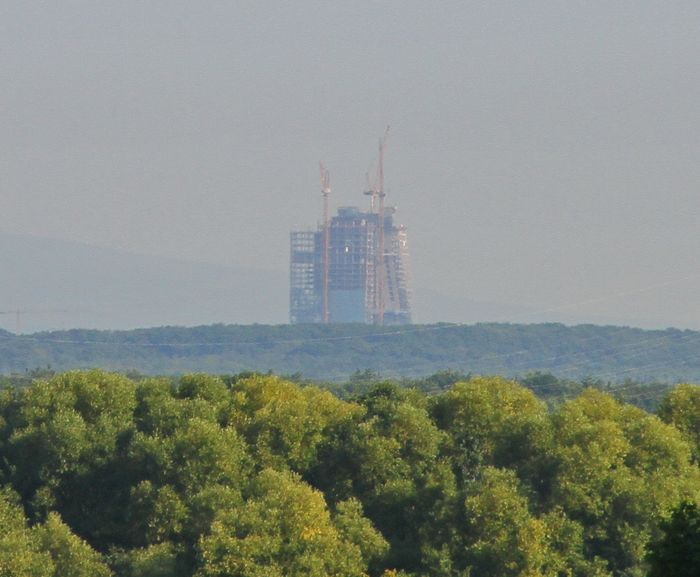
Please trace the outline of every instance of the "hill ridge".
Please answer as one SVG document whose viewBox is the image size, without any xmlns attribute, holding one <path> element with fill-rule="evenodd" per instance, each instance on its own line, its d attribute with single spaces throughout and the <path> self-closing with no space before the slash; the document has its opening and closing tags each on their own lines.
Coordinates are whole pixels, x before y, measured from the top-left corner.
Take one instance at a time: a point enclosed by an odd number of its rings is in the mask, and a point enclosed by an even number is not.
<svg viewBox="0 0 700 577">
<path fill-rule="evenodd" d="M 30 370 L 35 367 L 49 365 L 58 370 L 93 367 L 117 370 L 135 370 L 148 374 L 179 374 L 185 372 L 210 372 L 271 371 L 282 374 L 300 373 L 311 379 L 341 380 L 360 370 L 371 369 L 387 377 L 417 377 L 448 369 L 473 373 L 515 376 L 544 370 L 561 377 L 580 378 L 590 376 L 615 381 L 630 379 L 675 381 L 682 380 L 700 380 L 700 332 L 676 328 L 650 330 L 612 325 L 566 325 L 559 323 L 527 324 L 499 323 L 459 324 L 439 323 L 401 327 L 375 327 L 363 325 L 234 325 L 218 324 L 189 327 L 169 326 L 128 330 L 98 330 L 76 329 L 40 332 L 27 335 L 0 334 L 0 373 Z"/>
</svg>

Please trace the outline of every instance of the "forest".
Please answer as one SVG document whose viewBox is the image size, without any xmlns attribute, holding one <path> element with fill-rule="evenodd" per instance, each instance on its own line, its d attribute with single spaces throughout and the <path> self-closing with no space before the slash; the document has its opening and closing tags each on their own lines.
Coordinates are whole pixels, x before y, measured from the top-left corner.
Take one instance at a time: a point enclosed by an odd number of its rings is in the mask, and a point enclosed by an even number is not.
<svg viewBox="0 0 700 577">
<path fill-rule="evenodd" d="M 619 399 L 598 387 L 583 385 L 547 402 L 521 383 L 499 377 L 438 375 L 421 387 L 360 377 L 340 394 L 271 375 L 243 374 L 223 377 L 201 374 L 165 378 L 90 370 L 40 376 L 21 386 L 4 386 L 0 394 L 0 577 L 646 577 L 697 575 L 700 567 L 700 386 L 681 384 L 667 390 L 653 413 Z M 552 383 L 547 375 L 533 375 L 531 385 Z"/>
<path fill-rule="evenodd" d="M 98 367 L 122 372 L 131 370 L 153 375 L 169 375 L 203 371 L 218 374 L 248 371 L 300 374 L 307 379 L 341 382 L 347 380 L 357 371 L 372 370 L 387 378 L 417 378 L 446 370 L 464 373 L 491 374 L 518 377 L 537 371 L 550 373 L 559 378 L 582 380 L 592 375 L 601 380 L 616 383 L 625 381 L 700 382 L 700 332 L 674 329 L 654 330 L 612 326 L 545 324 L 487 324 L 467 325 L 443 324 L 384 327 L 361 325 L 211 325 L 196 327 L 166 327 L 120 331 L 103 331 L 79 329 L 28 334 L 14 334 L 0 330 L 0 374 L 18 373 L 49 365 L 56 370 Z"/>
</svg>

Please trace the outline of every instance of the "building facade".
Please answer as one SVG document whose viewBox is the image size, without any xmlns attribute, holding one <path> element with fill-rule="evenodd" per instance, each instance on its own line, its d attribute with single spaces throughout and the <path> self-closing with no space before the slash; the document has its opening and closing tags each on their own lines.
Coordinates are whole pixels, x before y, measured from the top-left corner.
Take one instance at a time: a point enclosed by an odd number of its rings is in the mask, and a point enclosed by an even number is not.
<svg viewBox="0 0 700 577">
<path fill-rule="evenodd" d="M 355 207 L 342 207 L 327 223 L 327 233 L 323 224 L 314 231 L 292 231 L 290 241 L 290 323 L 361 323 L 384 325 L 409 324 L 411 320 L 409 277 L 409 257 L 406 227 L 394 224 L 394 207 L 383 209 L 383 228 L 380 214 L 376 211 L 365 212 Z"/>
</svg>

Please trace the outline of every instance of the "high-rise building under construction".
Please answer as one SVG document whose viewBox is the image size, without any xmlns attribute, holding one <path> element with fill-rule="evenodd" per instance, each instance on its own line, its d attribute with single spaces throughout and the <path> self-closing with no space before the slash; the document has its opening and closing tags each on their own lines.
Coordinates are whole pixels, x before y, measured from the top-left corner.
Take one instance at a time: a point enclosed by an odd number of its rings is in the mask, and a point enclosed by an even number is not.
<svg viewBox="0 0 700 577">
<path fill-rule="evenodd" d="M 406 228 L 394 222 L 395 207 L 385 207 L 383 185 L 383 159 L 388 129 L 379 145 L 379 161 L 376 175 L 367 193 L 370 197 L 370 209 L 366 212 L 354 207 L 340 207 L 336 216 L 329 218 L 328 203 L 331 190 L 328 171 L 321 164 L 321 183 L 324 202 L 323 221 L 316 230 L 292 231 L 290 241 L 290 323 L 363 323 L 380 325 L 410 324 L 411 317 L 408 261 L 409 257 Z"/>
<path fill-rule="evenodd" d="M 353 207 L 339 208 L 336 216 L 329 218 L 328 207 L 330 184 L 328 173 L 321 164 L 321 180 L 324 203 L 324 219 L 316 230 L 292 231 L 290 241 L 290 323 L 329 323 L 410 324 L 411 318 L 408 260 L 409 256 L 406 228 L 394 222 L 395 208 L 385 206 L 383 187 L 383 154 L 386 135 L 380 142 L 379 166 L 375 182 L 368 193 L 371 199 L 369 212 Z"/>
</svg>

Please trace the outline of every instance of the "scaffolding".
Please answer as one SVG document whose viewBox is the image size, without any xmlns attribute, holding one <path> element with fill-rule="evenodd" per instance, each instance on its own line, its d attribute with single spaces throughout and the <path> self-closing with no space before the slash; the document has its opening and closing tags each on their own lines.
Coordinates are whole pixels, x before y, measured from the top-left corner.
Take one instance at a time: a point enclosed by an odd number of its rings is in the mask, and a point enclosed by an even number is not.
<svg viewBox="0 0 700 577">
<path fill-rule="evenodd" d="M 409 324 L 411 320 L 407 232 L 405 227 L 393 223 L 394 207 L 387 207 L 382 224 L 378 212 L 366 212 L 354 207 L 343 207 L 327 224 L 327 249 L 324 226 L 317 231 L 299 231 L 291 233 L 290 286 L 290 322 L 295 323 L 315 323 L 324 322 L 323 306 L 324 270 L 328 273 L 328 323 Z M 378 304 L 377 287 L 381 287 L 384 294 L 380 312 Z M 384 239 L 384 254 L 380 255 L 382 227 Z M 324 254 L 328 255 L 327 268 L 324 262 Z"/>
<path fill-rule="evenodd" d="M 291 324 L 312 323 L 319 322 L 318 267 L 317 233 L 313 231 L 292 231 L 290 235 L 290 320 Z"/>
<path fill-rule="evenodd" d="M 315 230 L 291 232 L 290 281 L 290 323 L 330 323 L 407 324 L 411 323 L 409 259 L 406 227 L 394 224 L 395 207 L 385 205 L 384 178 L 384 158 L 389 131 L 388 127 L 379 142 L 377 171 L 373 176 L 367 175 L 368 189 L 364 194 L 370 196 L 370 207 L 368 213 L 352 206 L 339 208 L 336 216 L 329 218 L 330 175 L 324 164 L 320 162 L 320 177 L 323 201 L 323 223 Z"/>
</svg>

